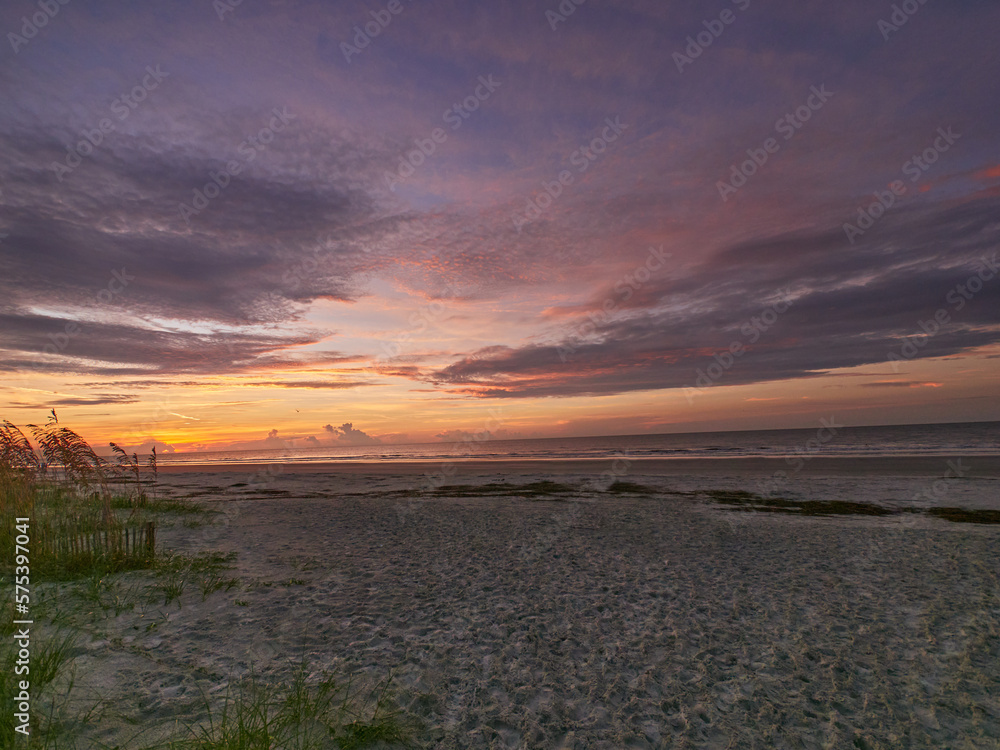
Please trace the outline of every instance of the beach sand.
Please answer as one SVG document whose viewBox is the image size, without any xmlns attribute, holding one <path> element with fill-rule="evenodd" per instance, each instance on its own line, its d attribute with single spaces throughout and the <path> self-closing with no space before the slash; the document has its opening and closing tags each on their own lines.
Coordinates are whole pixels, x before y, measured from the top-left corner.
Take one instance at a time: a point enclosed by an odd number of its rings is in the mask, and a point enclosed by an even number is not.
<svg viewBox="0 0 1000 750">
<path fill-rule="evenodd" d="M 400 705 L 423 722 L 420 748 L 1000 748 L 1000 526 L 949 522 L 919 514 L 815 517 L 726 509 L 698 490 L 772 490 L 786 497 L 877 502 L 901 507 L 950 506 L 1000 509 L 997 459 L 967 458 L 968 477 L 933 486 L 946 470 L 945 458 L 904 461 L 843 463 L 839 472 L 814 462 L 793 478 L 774 480 L 779 466 L 702 462 L 698 471 L 633 464 L 617 479 L 641 485 L 623 493 L 594 478 L 608 466 L 538 463 L 460 465 L 448 483 L 465 489 L 422 489 L 426 467 L 264 467 L 170 471 L 161 477 L 162 493 L 191 498 L 219 511 L 215 523 L 194 529 L 178 524 L 161 529 L 158 543 L 181 552 L 234 551 L 241 591 L 185 592 L 177 604 L 113 616 L 88 636 L 75 663 L 79 694 L 98 693 L 141 726 L 165 726 L 205 694 L 219 695 L 232 677 L 286 670 L 304 657 L 313 669 L 368 675 L 373 682 L 392 675 Z M 126 722 L 107 721 L 95 737 L 117 742 L 130 731 Z M 517 487 L 552 480 L 573 489 L 548 493 Z"/>
</svg>

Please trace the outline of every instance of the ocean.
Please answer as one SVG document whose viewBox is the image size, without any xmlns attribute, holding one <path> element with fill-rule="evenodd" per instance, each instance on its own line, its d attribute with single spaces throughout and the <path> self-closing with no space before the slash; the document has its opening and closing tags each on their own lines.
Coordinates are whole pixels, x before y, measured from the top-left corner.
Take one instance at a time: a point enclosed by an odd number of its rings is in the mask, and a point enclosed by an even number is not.
<svg viewBox="0 0 1000 750">
<path fill-rule="evenodd" d="M 783 457 L 800 455 L 823 456 L 881 456 L 1000 455 L 1000 422 L 946 424 L 816 428 L 805 429 L 686 433 L 502 440 L 485 437 L 466 441 L 401 444 L 350 445 L 335 443 L 320 447 L 160 454 L 161 465 L 292 462 L 384 462 L 527 459 L 544 460 L 572 459 L 655 458 Z"/>
</svg>

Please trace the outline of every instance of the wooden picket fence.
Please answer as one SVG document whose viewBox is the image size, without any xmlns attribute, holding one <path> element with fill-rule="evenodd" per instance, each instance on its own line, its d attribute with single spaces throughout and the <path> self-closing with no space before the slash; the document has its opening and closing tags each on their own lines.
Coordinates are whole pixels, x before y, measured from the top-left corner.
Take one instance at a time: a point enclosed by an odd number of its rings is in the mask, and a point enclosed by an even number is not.
<svg viewBox="0 0 1000 750">
<path fill-rule="evenodd" d="M 68 520 L 55 520 L 34 526 L 32 543 L 38 553 L 58 559 L 77 558 L 105 558 L 117 561 L 144 560 L 152 559 L 155 555 L 155 523 L 149 522 L 140 526 L 94 529 L 92 524 L 84 525 L 72 519 Z"/>
</svg>

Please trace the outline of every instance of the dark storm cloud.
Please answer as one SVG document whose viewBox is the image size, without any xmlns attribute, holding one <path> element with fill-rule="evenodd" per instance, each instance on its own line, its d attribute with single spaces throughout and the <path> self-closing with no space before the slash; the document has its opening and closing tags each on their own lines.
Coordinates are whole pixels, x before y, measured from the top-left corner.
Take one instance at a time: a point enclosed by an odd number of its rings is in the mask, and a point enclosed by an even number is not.
<svg viewBox="0 0 1000 750">
<path fill-rule="evenodd" d="M 481 352 L 433 373 L 423 373 L 422 378 L 462 393 L 499 397 L 601 395 L 637 390 L 695 386 L 699 371 L 705 371 L 736 342 L 747 348 L 715 382 L 730 385 L 812 376 L 840 368 L 877 363 L 889 364 L 890 352 L 904 360 L 952 355 L 1000 341 L 1000 281 L 995 266 L 1000 240 L 1000 201 L 994 198 L 902 216 L 855 248 L 837 230 L 756 240 L 724 250 L 683 280 L 652 281 L 642 292 L 643 307 L 621 305 L 619 313 L 608 316 L 595 307 L 589 316 L 562 323 L 550 335 L 551 343 Z M 783 291 L 794 301 L 785 312 L 779 302 L 770 325 L 753 327 Z M 933 319 L 940 309 L 948 319 L 933 336 Z M 902 346 L 913 342 L 912 356 Z"/>
<path fill-rule="evenodd" d="M 69 397 L 47 400 L 43 403 L 26 404 L 20 403 L 12 403 L 13 408 L 32 409 L 41 409 L 45 410 L 62 406 L 86 406 L 112 404 L 118 405 L 138 402 L 139 398 L 129 395 L 100 394 L 92 397 Z"/>
<path fill-rule="evenodd" d="M 937 387 L 942 384 L 936 383 L 916 381 L 877 381 L 879 382 L 864 383 L 860 387 L 873 388 L 907 388 L 930 387 Z"/>
<path fill-rule="evenodd" d="M 119 150 L 114 144 L 84 162 L 60 184 L 47 165 L 60 155 L 61 137 L 3 133 L 4 146 L 17 155 L 16 164 L 6 163 L 5 183 L 17 194 L 6 206 L 4 216 L 8 238 L 3 245 L 5 299 L 18 303 L 93 302 L 114 271 L 125 268 L 142 290 L 128 300 L 131 308 L 178 318 L 232 320 L 258 315 L 259 299 L 270 295 L 286 305 L 323 295 L 339 299 L 353 299 L 352 276 L 373 261 L 352 244 L 350 235 L 365 225 L 376 235 L 385 224 L 375 213 L 374 198 L 353 184 L 353 177 L 329 180 L 330 165 L 312 165 L 310 174 L 293 176 L 310 145 L 295 143 L 302 151 L 286 158 L 279 144 L 259 158 L 270 162 L 268 171 L 257 166 L 233 177 L 226 173 L 226 155 L 214 160 L 200 156 L 199 148 L 155 138 L 126 139 Z M 211 174 L 221 175 L 229 184 L 187 224 L 179 213 L 180 204 L 194 204 L 194 192 L 212 184 Z M 346 163 L 356 163 L 363 156 L 346 146 L 339 155 Z M 342 242 L 327 242 L 335 231 L 350 228 Z M 301 124 L 319 138 L 315 125 Z M 228 156 L 239 159 L 233 143 Z"/>
<path fill-rule="evenodd" d="M 0 131 L 0 174 L 4 187 L 3 225 L 6 237 L 0 246 L 0 339 L 5 370 L 31 366 L 35 354 L 63 335 L 66 322 L 33 310 L 80 311 L 99 318 L 128 315 L 239 326 L 264 322 L 294 327 L 304 304 L 319 297 L 350 301 L 359 294 L 359 277 L 380 267 L 380 238 L 395 231 L 400 220 L 377 207 L 378 196 L 365 188 L 366 170 L 375 170 L 380 156 L 304 120 L 301 134 L 262 153 L 253 167 L 229 179 L 221 194 L 186 224 L 177 207 L 226 170 L 227 157 L 205 158 L 197 142 L 179 143 L 160 134 L 116 139 L 115 134 L 60 182 L 49 166 L 64 156 L 71 134 L 43 128 Z M 209 335 L 149 333 L 144 327 L 102 323 L 80 323 L 81 332 L 54 353 L 125 365 L 120 374 L 139 374 L 128 366 L 155 366 L 162 373 L 223 371 L 273 351 L 318 340 L 294 333 Z M 101 368 L 51 359 L 34 365 L 40 370 L 77 369 L 96 372 Z M 201 133 L 202 139 L 217 140 L 218 134 Z"/>
<path fill-rule="evenodd" d="M 338 356 L 326 354 L 294 357 L 281 355 L 283 348 L 314 343 L 321 338 L 306 332 L 288 332 L 273 335 L 236 332 L 221 334 L 203 334 L 180 331 L 167 331 L 123 324 L 93 323 L 31 314 L 23 311 L 0 312 L 0 348 L 20 354 L 5 358 L 0 368 L 9 371 L 57 372 L 70 368 L 75 372 L 117 376 L 232 373 L 262 367 L 338 361 Z"/>
<path fill-rule="evenodd" d="M 362 381 L 318 381 L 251 381 L 240 384 L 245 385 L 267 387 L 275 387 L 299 389 L 309 389 L 318 390 L 329 389 L 334 390 L 355 388 L 374 384 Z"/>
</svg>

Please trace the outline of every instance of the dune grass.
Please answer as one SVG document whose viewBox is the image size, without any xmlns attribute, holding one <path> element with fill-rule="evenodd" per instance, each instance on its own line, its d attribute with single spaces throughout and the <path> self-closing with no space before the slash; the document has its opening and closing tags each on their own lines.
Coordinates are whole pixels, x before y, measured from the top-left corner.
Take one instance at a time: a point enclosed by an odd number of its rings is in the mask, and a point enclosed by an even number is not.
<svg viewBox="0 0 1000 750">
<path fill-rule="evenodd" d="M 71 726 L 85 724 L 93 710 L 93 706 L 72 710 L 60 704 L 59 697 L 70 691 L 73 681 L 72 661 L 75 657 L 79 638 L 73 630 L 59 630 L 40 639 L 35 633 L 31 643 L 27 674 L 17 674 L 18 648 L 11 638 L 6 636 L 0 642 L 0 693 L 11 701 L 0 714 L 0 737 L 11 745 L 1 745 L 28 749 L 66 747 Z M 16 721 L 12 709 L 13 699 L 18 693 L 20 680 L 29 679 L 32 703 L 29 737 L 16 733 L 15 728 L 20 722 Z M 47 703 L 46 710 L 38 710 Z"/>
<path fill-rule="evenodd" d="M 246 678 L 232 684 L 221 701 L 214 701 L 203 695 L 204 719 L 187 728 L 187 736 L 169 743 L 170 750 L 318 750 L 334 746 L 343 750 L 360 750 L 379 742 L 398 747 L 410 747 L 415 727 L 409 723 L 393 705 L 390 679 L 369 690 L 359 690 L 350 680 L 344 681 L 326 673 L 313 677 L 307 663 L 302 661 L 290 679 L 265 679 L 253 672 Z"/>
<path fill-rule="evenodd" d="M 0 425 L 0 520 L 6 529 L 14 530 L 18 518 L 26 520 L 31 575 L 53 580 L 71 580 L 97 574 L 149 567 L 153 563 L 154 549 L 151 542 L 145 550 L 137 542 L 152 535 L 152 529 L 138 529 L 148 520 L 143 511 L 147 496 L 136 453 L 129 457 L 119 446 L 111 444 L 119 459 L 117 466 L 100 457 L 80 435 L 60 424 L 54 410 L 45 426 L 27 425 L 38 445 L 38 450 L 18 427 L 5 420 Z M 0 569 L 10 572 L 16 558 L 15 534 L 0 534 Z M 155 452 L 148 461 L 155 481 L 156 474 Z"/>
<path fill-rule="evenodd" d="M 55 681 L 56 678 L 73 657 L 79 641 L 79 637 L 77 633 L 68 630 L 58 632 L 53 635 L 48 635 L 32 648 L 31 682 L 37 687 L 43 687 Z"/>
</svg>

